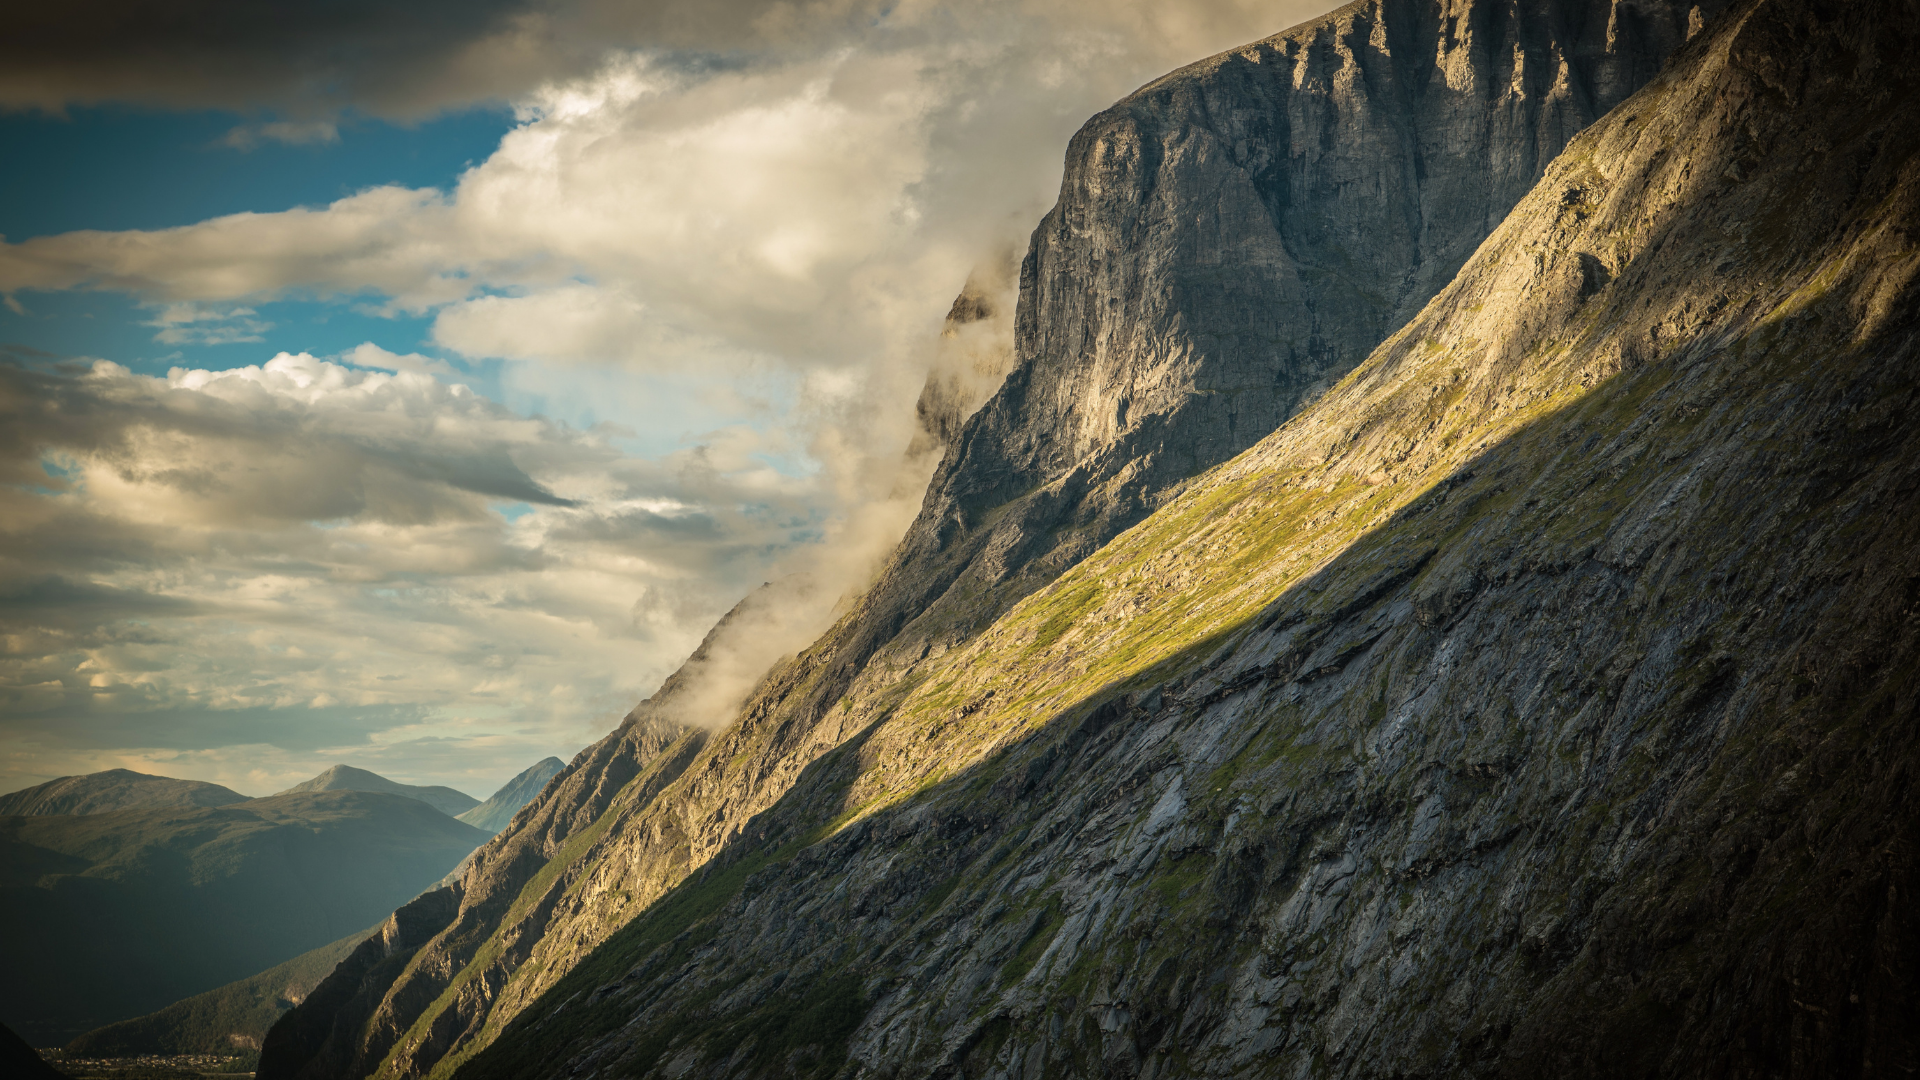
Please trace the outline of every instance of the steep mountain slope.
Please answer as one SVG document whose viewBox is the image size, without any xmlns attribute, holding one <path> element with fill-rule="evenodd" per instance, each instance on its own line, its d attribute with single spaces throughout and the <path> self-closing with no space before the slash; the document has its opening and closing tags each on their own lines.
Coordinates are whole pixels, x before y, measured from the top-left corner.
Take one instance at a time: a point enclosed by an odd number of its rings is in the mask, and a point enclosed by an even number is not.
<svg viewBox="0 0 1920 1080">
<path fill-rule="evenodd" d="M 682 885 L 639 911 L 608 894 L 637 880 L 613 849 L 571 887 L 577 908 L 623 925 L 466 1058 L 440 1057 L 463 1078 L 564 1076 L 1865 1075 L 1920 1069 L 1920 916 L 1913 907 L 1920 724 L 1920 150 L 1920 10 L 1904 0 L 1747 0 L 1683 52 L 1673 69 L 1574 142 L 1447 289 L 1346 379 L 1278 432 L 1016 607 L 964 648 L 925 660 L 888 695 L 850 693 L 820 723 L 849 733 Z M 646 812 L 624 828 L 686 828 L 684 818 Z"/>
<path fill-rule="evenodd" d="M 254 975 L 181 1000 L 149 1014 L 110 1024 L 82 1034 L 62 1048 L 69 1058 L 120 1058 L 147 1055 L 226 1054 L 257 1048 L 277 1017 L 300 1001 L 364 940 L 379 933 L 377 926 L 324 945 Z"/>
<path fill-rule="evenodd" d="M 4 1025 L 0 1025 L 0 1072 L 12 1080 L 60 1080 L 64 1075 L 53 1068 L 28 1044 Z"/>
<path fill-rule="evenodd" d="M 490 833 L 496 833 L 506 826 L 520 809 L 537 797 L 548 782 L 565 768 L 565 763 L 554 757 L 548 757 L 516 775 L 484 802 L 455 816 L 459 820 Z"/>
<path fill-rule="evenodd" d="M 139 1015 L 264 969 L 371 924 L 446 873 L 487 836 L 417 800 L 381 793 L 337 791 L 278 796 L 219 807 L 122 811 L 87 816 L 0 817 L 0 923 L 12 929 L 0 937 L 0 1018 L 38 1045 L 56 1045 L 102 1024 Z"/>
<path fill-rule="evenodd" d="M 245 801 L 248 797 L 216 784 L 143 774 L 123 769 L 114 769 L 91 774 L 65 777 L 0 796 L 0 817 L 58 814 L 83 815 L 127 810 L 169 807 L 214 807 Z"/>
<path fill-rule="evenodd" d="M 463 792 L 445 786 L 418 786 L 401 784 L 372 772 L 338 763 L 310 779 L 276 794 L 283 795 L 342 790 L 378 792 L 398 795 L 424 802 L 450 816 L 457 816 L 481 805 L 481 801 Z"/>
<path fill-rule="evenodd" d="M 674 679 L 529 810 L 528 825 L 504 833 L 454 892 L 453 924 L 426 937 L 405 963 L 342 969 L 340 987 L 294 1011 L 268 1041 L 261 1077 L 443 1074 L 473 1053 L 608 936 L 745 831 L 817 758 L 854 737 L 936 665 L 1014 605 L 1169 498 L 1188 478 L 1250 446 L 1308 397 L 1356 362 L 1445 281 L 1579 127 L 1637 88 L 1686 37 L 1688 3 L 1599 6 L 1562 0 L 1501 4 L 1367 1 L 1156 82 L 1091 122 L 1070 148 L 1060 204 L 1041 226 L 1021 270 L 1013 368 L 999 392 L 963 424 L 939 424 L 954 439 L 920 516 L 874 586 L 813 648 L 775 669 L 718 736 L 677 728 L 698 664 Z"/>
</svg>

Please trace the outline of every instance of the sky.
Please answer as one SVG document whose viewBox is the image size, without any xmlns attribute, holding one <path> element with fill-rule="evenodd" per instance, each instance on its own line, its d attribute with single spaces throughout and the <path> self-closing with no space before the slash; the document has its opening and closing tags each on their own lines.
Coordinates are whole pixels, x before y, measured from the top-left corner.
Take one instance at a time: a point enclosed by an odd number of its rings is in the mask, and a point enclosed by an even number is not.
<svg viewBox="0 0 1920 1080">
<path fill-rule="evenodd" d="M 568 757 L 605 734 L 744 599 L 700 723 L 725 723 L 728 704 L 776 657 L 802 647 L 867 580 L 916 512 L 934 461 L 910 455 L 914 399 L 930 371 L 983 366 L 1011 345 L 1009 267 L 1056 193 L 1067 138 L 1092 114 L 1168 69 L 1285 29 L 1332 5 L 1321 0 L 974 0 L 646 3 L 570 0 L 272 5 L 111 0 L 95 5 L 12 5 L 0 18 L 0 462 L 0 791 L 112 767 L 215 782 L 263 796 L 343 761 L 409 783 L 447 784 L 481 797 L 544 755 Z M 969 276 L 995 295 L 996 316 L 956 345 L 941 320 Z"/>
</svg>

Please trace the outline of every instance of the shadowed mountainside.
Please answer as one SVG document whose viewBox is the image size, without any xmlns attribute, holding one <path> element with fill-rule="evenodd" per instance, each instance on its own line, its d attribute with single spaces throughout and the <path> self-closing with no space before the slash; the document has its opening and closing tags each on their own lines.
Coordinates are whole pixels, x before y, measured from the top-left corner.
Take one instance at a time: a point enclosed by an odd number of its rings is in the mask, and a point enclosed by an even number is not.
<svg viewBox="0 0 1920 1080">
<path fill-rule="evenodd" d="M 169 807 L 214 807 L 245 801 L 248 797 L 219 785 L 144 774 L 118 768 L 91 774 L 65 777 L 0 796 L 0 816 L 83 815 L 127 810 Z"/>
<path fill-rule="evenodd" d="M 729 845 L 762 839 L 753 817 L 777 803 L 812 761 L 847 743 L 961 654 L 1011 608 L 1177 494 L 1193 476 L 1249 447 L 1345 372 L 1440 288 L 1579 128 L 1639 87 L 1686 38 L 1690 4 L 1449 3 L 1385 0 L 1360 4 L 1157 81 L 1090 122 L 1070 147 L 1060 203 L 1039 228 L 1021 270 L 1013 366 L 1002 388 L 954 433 L 921 515 L 874 586 L 812 648 L 773 671 L 722 733 L 678 730 L 674 679 L 530 808 L 531 838 L 509 829 L 495 844 L 518 853 L 496 864 L 486 848 L 446 903 L 421 904 L 417 951 L 403 965 L 366 958 L 274 1028 L 260 1076 L 444 1075 L 476 1052 L 617 930 Z"/>
<path fill-rule="evenodd" d="M 120 811 L 86 816 L 0 817 L 0 922 L 21 931 L 0 935 L 0 1018 L 39 1045 L 56 1045 L 109 1022 L 134 1017 L 262 970 L 372 924 L 455 866 L 487 836 L 420 801 L 384 793 L 332 791 L 277 796 L 218 807 Z"/>
<path fill-rule="evenodd" d="M 1920 929 L 1912 904 L 1920 734 L 1920 208 L 1920 11 L 1902 1 L 1747 0 L 1683 52 L 1674 68 L 1576 140 L 1441 295 L 1324 398 L 954 651 L 868 698 L 857 690 L 831 711 L 849 736 L 809 767 L 696 874 L 641 909 L 467 1057 L 438 1065 L 460 1076 L 1205 1076 L 1277 1075 L 1836 1076 L 1919 1069 Z M 570 891 L 584 909 L 634 879 L 611 857 L 580 873 Z"/>
<path fill-rule="evenodd" d="M 150 1055 L 223 1054 L 259 1049 L 266 1032 L 282 1013 L 297 1004 L 361 942 L 380 933 L 377 926 L 317 948 L 257 974 L 181 1000 L 149 1014 L 103 1026 L 75 1038 L 62 1049 L 68 1057 L 111 1058 Z"/>
</svg>

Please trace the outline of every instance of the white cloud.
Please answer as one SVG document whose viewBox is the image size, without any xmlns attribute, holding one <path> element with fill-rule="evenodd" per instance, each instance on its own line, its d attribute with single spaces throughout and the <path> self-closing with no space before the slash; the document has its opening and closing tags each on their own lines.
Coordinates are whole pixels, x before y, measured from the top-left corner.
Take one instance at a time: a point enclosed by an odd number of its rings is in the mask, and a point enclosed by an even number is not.
<svg viewBox="0 0 1920 1080">
<path fill-rule="evenodd" d="M 0 632 L 0 710 L 8 719 L 7 770 L 28 777 L 56 773 L 101 741 L 147 755 L 213 752 L 225 739 L 276 745 L 294 772 L 328 753 L 362 752 L 397 739 L 485 739 L 536 757 L 581 746 L 685 657 L 714 618 L 758 582 L 797 535 L 818 529 L 807 478 L 769 477 L 723 438 L 654 461 L 625 456 L 601 434 L 516 415 L 466 390 L 409 370 L 390 375 L 285 353 L 265 364 L 227 371 L 176 369 L 163 379 L 140 376 L 103 361 L 80 378 L 6 368 L 9 487 L 0 489 Z M 492 508 L 503 503 L 529 508 L 510 521 Z M 389 747 L 383 759 L 406 765 L 406 754 Z"/>
<path fill-rule="evenodd" d="M 587 741 L 683 658 L 719 613 L 768 577 L 799 570 L 758 651 L 729 652 L 715 683 L 716 712 L 769 653 L 805 641 L 846 585 L 859 582 L 916 510 L 929 461 L 903 463 L 917 390 L 933 369 L 956 401 L 978 401 L 1004 363 L 1007 312 L 942 344 L 939 320 L 970 270 L 1019 250 L 1054 194 L 1067 138 L 1092 112 L 1174 65 L 1285 27 L 1325 2 L 905 3 L 647 7 L 645 34 L 621 11 L 564 5 L 438 58 L 399 112 L 511 89 L 520 123 L 449 191 L 376 187 L 323 206 L 223 217 L 164 230 L 71 233 L 0 244 L 0 293 L 81 288 L 123 291 L 154 307 L 165 341 L 242 340 L 263 301 L 305 296 L 430 316 L 435 346 L 494 364 L 508 408 L 456 385 L 445 361 L 365 344 L 332 363 L 297 354 L 231 372 L 181 371 L 156 381 L 104 364 L 78 380 L 4 368 L 18 409 L 1 428 L 0 591 L 0 708 L 9 711 L 5 768 L 23 779 L 114 753 L 229 773 L 239 746 L 272 745 L 284 766 L 355 747 L 414 777 L 459 759 L 452 748 L 535 757 Z"/>
<path fill-rule="evenodd" d="M 258 318 L 253 308 L 235 307 L 224 310 L 193 303 L 166 304 L 147 325 L 161 328 L 154 340 L 169 344 L 198 344 L 211 345 L 261 342 L 266 331 L 273 329 L 274 324 Z"/>
</svg>

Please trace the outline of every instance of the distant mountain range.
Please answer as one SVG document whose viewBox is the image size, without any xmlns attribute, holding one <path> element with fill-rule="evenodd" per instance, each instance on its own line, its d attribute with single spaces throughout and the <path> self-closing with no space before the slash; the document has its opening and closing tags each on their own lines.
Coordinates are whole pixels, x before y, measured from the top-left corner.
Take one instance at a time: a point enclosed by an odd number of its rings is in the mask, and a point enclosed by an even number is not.
<svg viewBox="0 0 1920 1080">
<path fill-rule="evenodd" d="M 214 784 L 115 770 L 62 778 L 0 798 L 0 919 L 37 930 L 0 941 L 0 968 L 11 976 L 0 988 L 0 1017 L 41 1047 L 69 1041 L 68 1052 L 88 1056 L 229 1052 L 257 1047 L 267 1028 L 361 942 L 380 933 L 380 917 L 444 876 L 542 790 L 565 764 L 550 756 L 518 774 L 483 803 L 449 787 L 404 785 L 366 770 L 340 764 L 278 795 L 256 800 Z"/>
<path fill-rule="evenodd" d="M 244 801 L 249 797 L 217 784 L 151 775 L 123 769 L 114 769 L 91 774 L 64 777 L 0 796 L 0 816 L 65 815 L 87 815 L 137 809 L 169 807 L 216 807 Z"/>
<path fill-rule="evenodd" d="M 54 1045 L 106 1023 L 136 1016 L 262 970 L 369 926 L 439 879 L 488 837 L 423 801 L 386 792 L 334 790 L 279 795 L 215 807 L 196 806 L 0 818 L 0 924 L 12 928 L 0 940 L 0 1017 L 35 1045 Z"/>
<path fill-rule="evenodd" d="M 496 833 L 506 826 L 520 809 L 535 798 L 552 778 L 564 769 L 565 763 L 556 757 L 548 757 L 525 770 L 504 785 L 483 803 L 456 815 L 457 819 L 491 833 Z"/>
<path fill-rule="evenodd" d="M 282 791 L 279 795 L 342 790 L 379 792 L 399 795 L 427 803 L 448 816 L 456 816 L 480 806 L 480 801 L 465 793 L 446 786 L 416 786 L 401 784 L 369 771 L 342 764 L 333 766 L 312 779 Z"/>
</svg>

